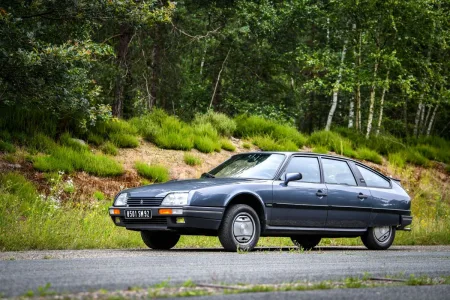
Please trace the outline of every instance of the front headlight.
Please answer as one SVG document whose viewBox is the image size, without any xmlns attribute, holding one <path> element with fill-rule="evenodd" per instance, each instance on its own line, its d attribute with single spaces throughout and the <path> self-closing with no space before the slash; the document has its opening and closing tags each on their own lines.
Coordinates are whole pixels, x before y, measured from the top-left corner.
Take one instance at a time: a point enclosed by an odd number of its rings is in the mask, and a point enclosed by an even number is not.
<svg viewBox="0 0 450 300">
<path fill-rule="evenodd" d="M 164 199 L 161 204 L 161 206 L 183 206 L 188 205 L 188 193 L 169 193 Z"/>
<path fill-rule="evenodd" d="M 116 198 L 114 205 L 117 206 L 126 206 L 127 202 L 127 194 L 125 193 L 121 194 Z"/>
</svg>

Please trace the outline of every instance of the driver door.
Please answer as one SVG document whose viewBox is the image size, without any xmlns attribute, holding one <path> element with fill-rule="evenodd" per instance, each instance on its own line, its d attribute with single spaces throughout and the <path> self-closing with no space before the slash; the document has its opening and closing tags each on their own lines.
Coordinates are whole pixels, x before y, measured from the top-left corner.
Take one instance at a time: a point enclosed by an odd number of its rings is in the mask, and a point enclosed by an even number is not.
<svg viewBox="0 0 450 300">
<path fill-rule="evenodd" d="M 276 226 L 303 227 L 324 227 L 327 217 L 327 190 L 326 185 L 321 182 L 321 175 L 319 162 L 317 157 L 305 156 L 293 156 L 284 170 L 280 179 L 273 182 L 273 204 L 271 217 L 269 221 L 269 225 Z M 302 179 L 297 181 L 292 181 L 285 185 L 284 182 L 284 177 L 286 173 L 302 173 Z"/>
</svg>

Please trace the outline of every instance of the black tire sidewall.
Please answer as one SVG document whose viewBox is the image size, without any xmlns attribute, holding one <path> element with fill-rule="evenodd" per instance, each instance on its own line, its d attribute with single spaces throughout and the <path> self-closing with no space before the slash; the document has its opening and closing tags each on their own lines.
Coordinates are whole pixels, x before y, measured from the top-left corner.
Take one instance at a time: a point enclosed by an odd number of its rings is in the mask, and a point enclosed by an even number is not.
<svg viewBox="0 0 450 300">
<path fill-rule="evenodd" d="M 296 246 L 302 249 L 307 250 L 313 249 L 315 247 L 320 243 L 321 239 L 321 237 L 319 236 L 292 236 L 291 239 L 295 246 Z"/>
<path fill-rule="evenodd" d="M 220 227 L 218 236 L 221 243 L 225 250 L 234 252 L 239 250 L 246 251 L 251 251 L 257 245 L 260 235 L 261 230 L 261 226 L 259 218 L 257 214 L 254 209 L 247 205 L 243 204 L 238 204 L 230 207 L 225 213 Z M 254 234 L 252 240 L 248 243 L 244 244 L 240 244 L 235 238 L 233 234 L 233 221 L 237 215 L 244 212 L 247 213 L 253 218 L 254 224 Z"/>
<path fill-rule="evenodd" d="M 171 232 L 157 232 L 145 231 L 141 231 L 141 236 L 143 241 L 149 248 L 157 250 L 168 250 L 174 247 L 178 242 L 180 238 L 179 234 Z"/>
<path fill-rule="evenodd" d="M 383 243 L 381 243 L 376 239 L 374 235 L 374 231 L 375 227 L 373 227 L 369 228 L 365 234 L 361 238 L 361 239 L 363 243 L 368 249 L 373 250 L 385 250 L 389 248 L 393 243 L 395 238 L 396 233 L 396 229 L 394 226 L 390 226 L 391 231 L 391 235 L 387 241 Z"/>
</svg>

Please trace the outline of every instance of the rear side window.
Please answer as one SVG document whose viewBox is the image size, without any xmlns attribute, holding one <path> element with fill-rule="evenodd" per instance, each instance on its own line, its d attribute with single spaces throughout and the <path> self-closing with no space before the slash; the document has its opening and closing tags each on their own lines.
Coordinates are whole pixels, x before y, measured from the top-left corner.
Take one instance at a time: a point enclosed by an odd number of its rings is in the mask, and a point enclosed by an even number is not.
<svg viewBox="0 0 450 300">
<path fill-rule="evenodd" d="M 325 183 L 334 184 L 341 184 L 345 185 L 356 186 L 356 181 L 347 163 L 344 161 L 335 160 L 322 158 L 322 162 L 324 175 Z"/>
<path fill-rule="evenodd" d="M 287 173 L 301 173 L 302 177 L 301 182 L 320 183 L 320 170 L 319 166 L 318 159 L 313 157 L 292 157 L 284 173 L 284 175 Z"/>
<path fill-rule="evenodd" d="M 371 171 L 365 168 L 358 165 L 357 166 L 358 169 L 365 181 L 367 186 L 371 187 L 390 188 L 390 183 L 386 179 Z"/>
</svg>

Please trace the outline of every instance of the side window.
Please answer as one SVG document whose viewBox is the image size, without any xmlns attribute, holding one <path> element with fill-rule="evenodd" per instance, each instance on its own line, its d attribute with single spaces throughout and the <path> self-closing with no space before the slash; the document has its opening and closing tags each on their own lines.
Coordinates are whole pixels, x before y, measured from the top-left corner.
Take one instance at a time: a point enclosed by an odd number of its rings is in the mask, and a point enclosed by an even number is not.
<svg viewBox="0 0 450 300">
<path fill-rule="evenodd" d="M 324 174 L 325 183 L 336 184 L 342 184 L 346 185 L 357 186 L 356 181 L 347 163 L 344 161 L 335 160 L 322 158 L 322 162 Z"/>
<path fill-rule="evenodd" d="M 357 167 L 364 179 L 368 187 L 373 187 L 390 188 L 390 184 L 387 180 L 375 173 L 365 168 L 358 165 L 357 166 Z"/>
<path fill-rule="evenodd" d="M 284 174 L 289 173 L 301 173 L 302 177 L 301 182 L 320 183 L 320 170 L 319 166 L 318 159 L 313 157 L 292 157 L 284 173 Z"/>
</svg>

